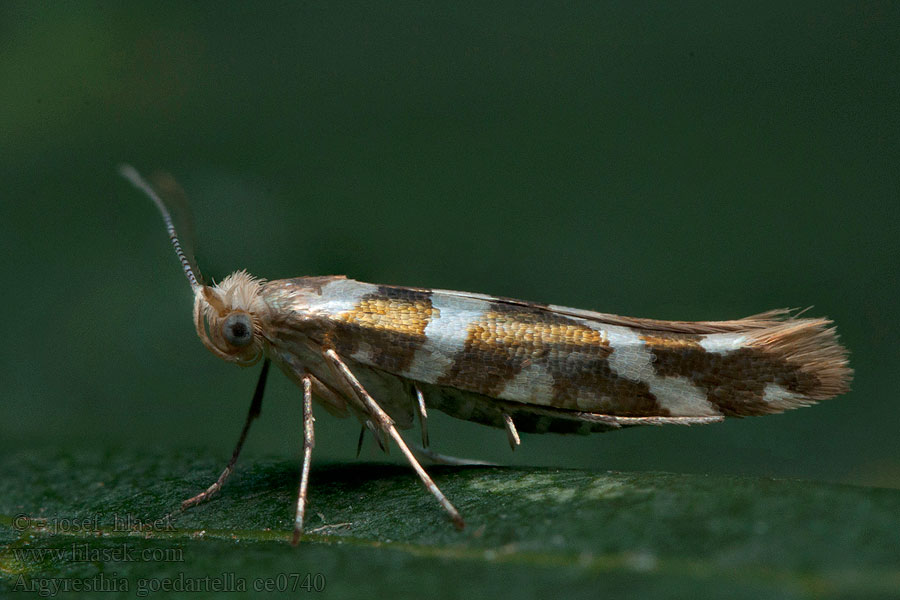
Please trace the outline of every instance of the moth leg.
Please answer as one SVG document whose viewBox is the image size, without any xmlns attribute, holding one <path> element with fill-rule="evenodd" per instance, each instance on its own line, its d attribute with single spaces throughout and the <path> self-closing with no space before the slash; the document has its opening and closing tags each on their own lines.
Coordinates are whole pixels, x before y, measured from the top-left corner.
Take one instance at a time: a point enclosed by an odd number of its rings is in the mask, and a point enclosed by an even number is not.
<svg viewBox="0 0 900 600">
<path fill-rule="evenodd" d="M 428 448 L 429 444 L 429 438 L 427 428 L 427 413 L 423 393 L 417 385 L 415 387 L 418 409 L 418 413 L 422 438 L 422 444 L 423 448 Z"/>
<path fill-rule="evenodd" d="M 358 439 L 356 454 L 356 458 L 359 458 L 364 439 L 366 428 L 365 426 L 361 426 L 360 433 Z"/>
<path fill-rule="evenodd" d="M 377 421 L 379 426 L 391 436 L 420 478 L 425 486 L 436 498 L 450 517 L 456 527 L 461 530 L 464 526 L 464 521 L 458 511 L 448 500 L 421 466 L 400 435 L 390 417 L 369 394 L 333 349 L 327 349 L 324 354 L 335 366 L 347 382 L 359 396 L 372 417 Z"/>
<path fill-rule="evenodd" d="M 268 357 L 264 362 L 251 403 L 246 420 L 231 458 L 226 467 L 217 480 L 204 491 L 182 502 L 181 507 L 182 511 L 206 501 L 220 490 L 226 479 L 231 475 L 249 430 L 251 424 L 260 414 L 262 400 L 270 364 Z"/>
<path fill-rule="evenodd" d="M 307 500 L 307 493 L 312 450 L 315 444 L 314 435 L 314 419 L 312 411 L 312 382 L 308 376 L 303 378 L 303 388 L 304 392 L 303 405 L 303 428 L 304 432 L 303 453 L 303 458 L 293 532 L 291 544 L 296 546 L 303 532 L 303 526 Z"/>
<path fill-rule="evenodd" d="M 459 466 L 500 466 L 499 464 L 475 459 L 470 459 L 440 454 L 429 448 L 412 445 L 411 450 L 418 456 L 429 460 L 436 464 Z"/>
<path fill-rule="evenodd" d="M 508 413 L 503 413 L 503 417 L 506 428 L 509 443 L 512 450 L 515 450 L 521 443 L 519 435 L 512 418 Z"/>
<path fill-rule="evenodd" d="M 364 425 L 362 427 L 358 439 L 356 457 L 358 458 L 360 455 L 365 433 L 367 429 L 372 432 L 373 436 L 379 447 L 385 454 L 389 454 L 389 447 L 384 437 L 383 431 L 376 429 L 371 420 L 366 420 Z"/>
<path fill-rule="evenodd" d="M 375 424 L 370 420 L 366 420 L 366 426 L 372 433 L 379 447 L 386 455 L 390 455 L 390 449 L 383 430 L 376 428 Z"/>
</svg>

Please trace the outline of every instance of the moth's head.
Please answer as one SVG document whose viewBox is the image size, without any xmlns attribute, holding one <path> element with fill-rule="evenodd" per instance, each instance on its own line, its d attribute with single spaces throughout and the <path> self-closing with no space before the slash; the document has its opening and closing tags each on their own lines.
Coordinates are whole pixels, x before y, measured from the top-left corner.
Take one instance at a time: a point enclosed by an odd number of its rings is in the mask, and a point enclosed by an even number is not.
<svg viewBox="0 0 900 600">
<path fill-rule="evenodd" d="M 246 366 L 254 364 L 262 357 L 264 346 L 262 323 L 268 314 L 268 306 L 260 294 L 263 281 L 254 278 L 244 271 L 235 272 L 216 285 L 210 286 L 205 283 L 196 264 L 189 243 L 183 245 L 176 232 L 174 220 L 168 206 L 150 184 L 130 165 L 121 165 L 119 169 L 121 175 L 143 192 L 155 203 L 163 218 L 171 242 L 194 293 L 194 319 L 197 332 L 204 345 L 214 354 L 227 361 Z M 165 186 L 178 197 L 184 195 L 171 178 L 164 178 Z M 182 210 L 183 224 L 190 226 L 189 214 Z"/>
<path fill-rule="evenodd" d="M 260 359 L 263 353 L 262 321 L 268 313 L 268 306 L 260 295 L 262 282 L 254 278 L 245 271 L 237 271 L 215 286 L 202 285 L 195 287 L 194 320 L 198 335 L 205 346 L 214 354 L 227 361 L 246 366 L 254 364 Z"/>
</svg>

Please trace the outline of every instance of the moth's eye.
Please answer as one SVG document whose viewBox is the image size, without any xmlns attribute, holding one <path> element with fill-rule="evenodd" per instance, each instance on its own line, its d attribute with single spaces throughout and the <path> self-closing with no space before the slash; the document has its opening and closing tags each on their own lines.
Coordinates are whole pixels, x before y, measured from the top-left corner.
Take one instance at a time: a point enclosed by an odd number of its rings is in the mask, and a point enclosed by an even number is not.
<svg viewBox="0 0 900 600">
<path fill-rule="evenodd" d="M 250 317 L 244 313 L 236 313 L 229 316 L 225 321 L 223 327 L 224 335 L 226 339 L 231 345 L 240 347 L 249 344 L 253 338 L 253 329 Z"/>
</svg>

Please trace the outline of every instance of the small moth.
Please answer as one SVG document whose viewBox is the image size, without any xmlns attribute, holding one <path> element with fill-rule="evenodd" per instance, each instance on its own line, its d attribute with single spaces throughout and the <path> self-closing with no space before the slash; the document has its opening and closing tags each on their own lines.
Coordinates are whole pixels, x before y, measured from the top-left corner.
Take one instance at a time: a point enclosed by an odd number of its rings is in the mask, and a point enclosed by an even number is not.
<svg viewBox="0 0 900 600">
<path fill-rule="evenodd" d="M 462 517 L 427 474 L 397 430 L 410 428 L 417 417 L 424 447 L 428 447 L 427 416 L 429 409 L 504 430 L 513 449 L 520 444 L 520 432 L 592 433 L 639 425 L 706 424 L 732 417 L 770 414 L 814 403 L 846 392 L 852 375 L 846 352 L 826 318 L 801 318 L 787 310 L 773 310 L 737 320 L 685 322 L 627 317 L 472 293 L 363 283 L 341 276 L 318 276 L 266 281 L 239 270 L 213 286 L 202 281 L 191 254 L 182 247 L 166 204 L 131 166 L 121 166 L 121 174 L 153 200 L 162 215 L 172 244 L 194 293 L 193 321 L 200 340 L 215 356 L 245 367 L 264 361 L 250 409 L 230 461 L 216 481 L 204 491 L 182 503 L 182 510 L 203 502 L 218 492 L 233 470 L 252 421 L 258 416 L 271 361 L 303 390 L 303 457 L 292 540 L 296 545 L 303 531 L 309 471 L 314 440 L 312 400 L 337 417 L 355 416 L 385 450 L 391 438 L 458 528 L 465 526 Z"/>
</svg>

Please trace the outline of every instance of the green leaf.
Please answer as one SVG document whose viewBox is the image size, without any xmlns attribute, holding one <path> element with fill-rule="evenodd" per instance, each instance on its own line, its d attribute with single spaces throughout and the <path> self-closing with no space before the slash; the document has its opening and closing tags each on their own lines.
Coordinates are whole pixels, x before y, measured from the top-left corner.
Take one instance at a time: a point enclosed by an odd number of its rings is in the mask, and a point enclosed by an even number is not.
<svg viewBox="0 0 900 600">
<path fill-rule="evenodd" d="M 70 455 L 23 453 L 0 461 L 0 591 L 91 585 L 119 591 L 122 597 L 163 590 L 186 592 L 247 589 L 228 597 L 257 597 L 256 586 L 305 592 L 322 585 L 332 597 L 372 597 L 395 595 L 436 598 L 481 595 L 496 597 L 594 597 L 611 594 L 656 598 L 699 594 L 733 598 L 891 596 L 900 588 L 900 491 L 808 482 L 688 475 L 490 467 L 430 467 L 430 474 L 467 520 L 466 530 L 457 532 L 439 506 L 407 467 L 364 463 L 321 466 L 312 471 L 306 536 L 297 549 L 288 545 L 299 469 L 292 461 L 242 461 L 222 492 L 208 503 L 164 519 L 184 499 L 205 488 L 218 475 L 222 463 L 198 456 L 112 452 Z"/>
</svg>

